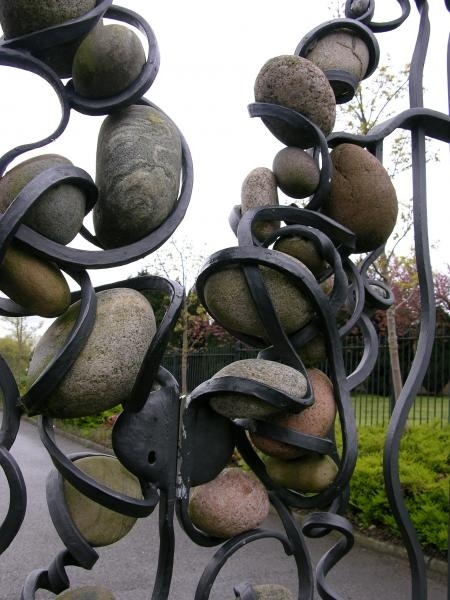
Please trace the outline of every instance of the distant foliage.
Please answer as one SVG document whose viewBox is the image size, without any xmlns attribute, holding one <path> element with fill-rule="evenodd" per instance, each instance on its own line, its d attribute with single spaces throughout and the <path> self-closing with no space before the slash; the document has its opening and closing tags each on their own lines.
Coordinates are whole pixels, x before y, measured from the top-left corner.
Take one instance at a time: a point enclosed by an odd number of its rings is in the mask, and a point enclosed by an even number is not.
<svg viewBox="0 0 450 600">
<path fill-rule="evenodd" d="M 446 554 L 447 546 L 450 469 L 450 451 L 448 442 L 450 435 L 450 425 L 444 428 L 428 425 L 412 427 L 406 430 L 402 442 L 400 460 L 400 479 L 409 514 L 421 542 L 427 552 Z M 385 428 L 360 428 L 360 452 L 351 486 L 350 502 L 355 521 L 364 528 L 381 527 L 387 528 L 396 536 L 400 535 L 387 499 L 384 488 L 382 463 L 383 447 L 386 432 Z"/>
</svg>

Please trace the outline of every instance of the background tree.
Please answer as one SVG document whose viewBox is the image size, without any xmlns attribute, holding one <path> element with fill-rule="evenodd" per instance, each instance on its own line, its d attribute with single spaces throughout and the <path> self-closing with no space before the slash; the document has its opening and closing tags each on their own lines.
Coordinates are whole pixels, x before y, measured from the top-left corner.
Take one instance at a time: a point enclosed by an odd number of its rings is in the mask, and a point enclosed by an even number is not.
<svg viewBox="0 0 450 600">
<path fill-rule="evenodd" d="M 204 249 L 196 247 L 189 239 L 179 237 L 169 241 L 159 250 L 151 256 L 152 262 L 145 266 L 139 273 L 140 275 L 155 274 L 177 281 L 186 289 L 186 296 L 182 309 L 180 317 L 175 325 L 173 335 L 169 345 L 169 349 L 181 351 L 181 394 L 188 394 L 188 381 L 187 374 L 189 353 L 207 349 L 216 346 L 234 341 L 232 337 L 220 326 L 212 320 L 198 300 L 194 285 L 197 274 L 204 260 Z M 168 299 L 151 293 L 149 297 L 154 309 L 157 321 L 161 319 L 165 311 Z"/>
<path fill-rule="evenodd" d="M 9 332 L 6 336 L 0 338 L 0 353 L 8 364 L 17 382 L 21 392 L 25 391 L 27 368 L 36 340 L 36 333 L 41 325 L 40 321 L 34 324 L 31 318 L 23 317 L 1 317 L 2 324 L 6 327 Z"/>
</svg>

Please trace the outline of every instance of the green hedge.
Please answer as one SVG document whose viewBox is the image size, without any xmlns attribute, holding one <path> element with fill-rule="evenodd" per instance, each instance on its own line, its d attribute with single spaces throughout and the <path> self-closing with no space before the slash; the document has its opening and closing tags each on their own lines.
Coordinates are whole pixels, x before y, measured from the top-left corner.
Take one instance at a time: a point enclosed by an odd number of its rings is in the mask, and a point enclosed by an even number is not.
<svg viewBox="0 0 450 600">
<path fill-rule="evenodd" d="M 425 425 L 427 426 L 414 426 L 407 429 L 402 439 L 400 457 L 400 478 L 407 508 L 412 522 L 425 549 L 432 551 L 446 552 L 447 546 L 450 472 L 450 426 L 445 427 Z M 359 455 L 354 475 L 351 482 L 350 506 L 358 525 L 362 527 L 386 527 L 395 535 L 400 535 L 389 505 L 384 488 L 382 457 L 386 428 L 359 428 Z"/>
</svg>

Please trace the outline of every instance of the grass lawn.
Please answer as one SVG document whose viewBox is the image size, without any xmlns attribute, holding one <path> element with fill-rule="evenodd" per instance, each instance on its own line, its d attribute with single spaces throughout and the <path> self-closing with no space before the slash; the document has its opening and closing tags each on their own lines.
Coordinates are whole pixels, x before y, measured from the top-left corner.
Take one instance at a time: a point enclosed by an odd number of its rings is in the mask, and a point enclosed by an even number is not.
<svg viewBox="0 0 450 600">
<path fill-rule="evenodd" d="M 450 423 L 449 407 L 450 403 L 450 397 L 422 396 L 417 396 L 410 412 L 408 424 L 412 425 L 429 424 L 438 422 L 442 425 Z M 355 411 L 357 425 L 368 426 L 384 425 L 389 422 L 390 414 L 390 400 L 388 397 L 375 395 L 359 395 L 353 394 L 352 400 Z"/>
</svg>

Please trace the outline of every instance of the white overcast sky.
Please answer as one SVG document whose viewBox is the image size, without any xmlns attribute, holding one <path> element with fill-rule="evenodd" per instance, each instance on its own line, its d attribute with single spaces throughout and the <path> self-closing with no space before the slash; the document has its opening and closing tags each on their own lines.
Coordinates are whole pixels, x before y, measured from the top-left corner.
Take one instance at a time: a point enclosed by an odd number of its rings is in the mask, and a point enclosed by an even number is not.
<svg viewBox="0 0 450 600">
<path fill-rule="evenodd" d="M 262 166 L 271 167 L 274 155 L 281 147 L 259 120 L 248 118 L 246 105 L 253 101 L 254 80 L 262 65 L 273 56 L 293 53 L 299 41 L 310 29 L 331 18 L 327 0 L 308 2 L 250 0 L 212 3 L 204 0 L 189 3 L 179 0 L 148 2 L 140 0 L 122 0 L 119 4 L 140 13 L 151 25 L 157 37 L 161 54 L 160 72 L 146 96 L 162 108 L 177 124 L 185 136 L 193 154 L 195 177 L 194 191 L 188 214 L 177 235 L 190 239 L 194 245 L 203 245 L 207 254 L 236 243 L 228 224 L 228 215 L 234 205 L 240 203 L 240 190 L 243 179 L 254 168 Z M 0 66 L 2 89 L 0 97 L 1 132 L 0 153 L 20 144 L 44 137 L 55 127 L 59 119 L 59 105 L 50 88 L 37 77 Z M 427 89 L 426 106 L 447 112 L 446 77 L 446 46 L 450 19 L 443 0 L 431 0 L 432 41 L 425 85 Z M 60 139 L 45 148 L 23 156 L 18 162 L 33 155 L 51 152 L 62 154 L 95 177 L 96 136 L 102 119 L 73 114 L 69 127 Z M 433 256 L 436 267 L 450 261 L 448 254 L 448 227 L 450 212 L 448 205 L 449 161 L 447 148 L 442 147 L 440 164 L 430 166 L 430 240 L 439 247 Z M 410 58 L 417 29 L 417 11 L 413 5 L 412 15 L 399 31 L 377 35 L 383 54 L 389 52 L 395 65 L 402 67 Z M 91 273 L 95 283 L 112 282 L 135 274 L 142 263 L 152 266 L 152 257 L 123 268 Z M 396 0 L 377 0 L 386 13 L 378 13 L 379 18 L 395 18 L 400 12 Z M 81 247 L 78 239 L 72 244 Z"/>
</svg>

